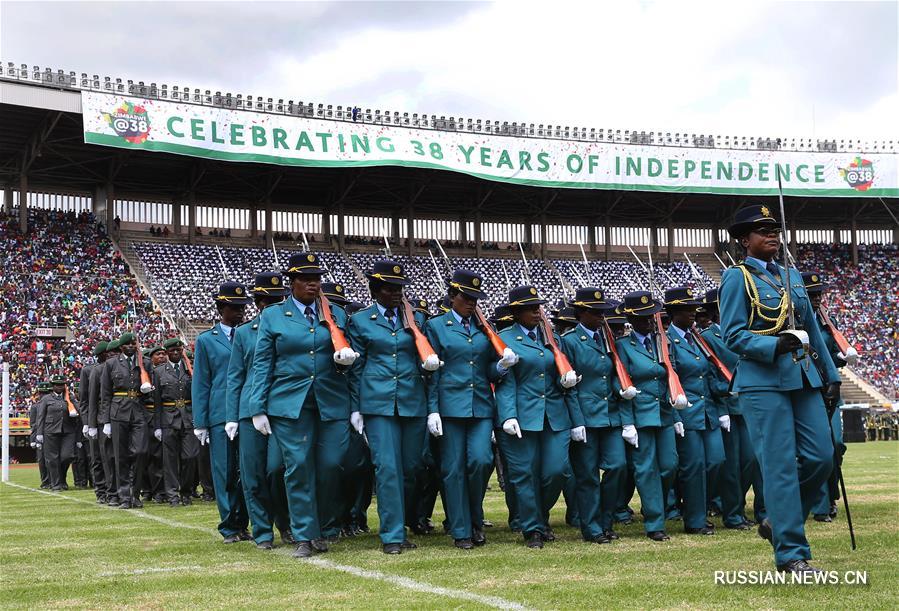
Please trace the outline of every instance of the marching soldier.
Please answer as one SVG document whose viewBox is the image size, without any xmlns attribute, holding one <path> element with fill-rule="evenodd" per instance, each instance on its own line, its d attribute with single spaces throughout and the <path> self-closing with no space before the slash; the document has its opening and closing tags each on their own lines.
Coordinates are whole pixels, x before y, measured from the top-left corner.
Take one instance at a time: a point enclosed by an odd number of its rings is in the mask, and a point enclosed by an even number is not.
<svg viewBox="0 0 899 611">
<path fill-rule="evenodd" d="M 199 443 L 193 432 L 193 411 L 191 397 L 192 378 L 183 357 L 183 342 L 176 337 L 165 341 L 163 345 L 167 358 L 153 369 L 154 402 L 155 410 L 154 435 L 158 434 L 162 446 L 164 497 L 172 507 L 192 504 L 191 488 L 196 472 L 196 463 L 199 452 Z"/>
<path fill-rule="evenodd" d="M 320 311 L 321 276 L 326 273 L 313 253 L 299 253 L 290 257 L 288 269 L 283 272 L 290 280 L 290 295 L 285 301 L 266 307 L 260 318 L 253 364 L 253 384 L 249 401 L 253 426 L 262 434 L 271 434 L 281 450 L 285 466 L 284 478 L 292 535 L 297 542 L 293 557 L 305 558 L 328 550 L 328 539 L 336 540 L 339 529 L 341 470 L 349 439 L 349 395 L 343 374 L 356 358 L 355 352 L 347 346 L 336 350 L 334 340 L 346 324 L 343 309 L 333 305 L 327 313 Z M 322 322 L 333 320 L 334 328 Z"/>
<path fill-rule="evenodd" d="M 730 429 L 723 432 L 725 460 L 719 481 L 723 524 L 728 529 L 745 530 L 765 518 L 763 489 L 758 463 L 756 459 L 748 429 L 737 397 L 729 394 L 722 399 L 725 405 L 724 409 L 729 416 Z M 708 323 L 701 334 L 715 354 L 732 373 L 737 369 L 739 357 L 725 345 L 721 332 L 718 310 L 718 289 L 711 289 L 705 295 L 701 309 L 708 319 Z M 751 484 L 754 492 L 754 523 L 747 520 L 745 512 L 745 497 Z"/>
<path fill-rule="evenodd" d="M 236 423 L 226 423 L 226 410 L 227 372 L 236 328 L 244 319 L 246 305 L 252 302 L 244 286 L 238 282 L 227 281 L 221 285 L 214 300 L 220 320 L 212 328 L 200 334 L 195 343 L 194 373 L 192 378 L 191 393 L 194 423 L 194 433 L 201 446 L 208 444 L 211 472 L 220 521 L 218 528 L 226 544 L 252 540 L 247 530 L 249 522 L 238 474 L 238 445 L 234 438 L 237 433 Z"/>
<path fill-rule="evenodd" d="M 360 355 L 348 374 L 352 406 L 351 423 L 360 434 L 365 426 L 375 468 L 378 512 L 380 520 L 380 535 L 383 553 L 394 554 L 417 547 L 407 539 L 405 531 L 406 517 L 414 514 L 416 480 L 422 472 L 428 431 L 426 390 L 422 363 L 412 335 L 402 326 L 420 324 L 421 320 L 406 320 L 400 311 L 403 301 L 403 287 L 411 283 L 398 262 L 380 259 L 366 274 L 374 303 L 350 317 L 349 338 L 353 347 Z"/>
<path fill-rule="evenodd" d="M 616 341 L 617 351 L 638 393 L 634 396 L 621 402 L 622 437 L 630 446 L 629 455 L 634 467 L 634 481 L 640 497 L 646 535 L 654 541 L 665 541 L 669 538 L 664 529 L 666 492 L 671 489 L 678 460 L 675 435 L 683 435 L 684 429 L 678 411 L 672 408 L 667 382 L 667 370 L 660 362 L 658 333 L 653 328 L 653 316 L 664 308 L 648 291 L 636 291 L 624 295 L 622 309 L 632 327 L 630 335 L 621 337 Z"/>
<path fill-rule="evenodd" d="M 613 311 L 619 302 L 606 299 L 603 291 L 595 287 L 585 287 L 577 290 L 571 306 L 579 323 L 571 332 L 562 336 L 562 347 L 571 364 L 583 377 L 582 381 L 568 392 L 568 401 L 577 404 L 586 428 L 586 442 L 570 444 L 570 456 L 576 489 L 571 500 L 576 503 L 582 537 L 587 542 L 603 544 L 618 538 L 612 527 L 613 515 L 626 471 L 626 455 L 621 430 L 621 422 L 613 384 L 615 369 L 611 350 L 602 326 L 604 315 Z M 600 481 L 600 470 L 606 472 Z"/>
<path fill-rule="evenodd" d="M 156 407 L 153 392 L 143 395 L 143 404 L 147 413 L 149 431 L 153 434 L 148 435 L 148 450 L 144 468 L 139 483 L 144 495 L 144 501 L 153 501 L 159 503 L 166 503 L 166 498 L 163 467 L 162 429 L 157 427 Z M 161 346 L 154 346 L 144 351 L 144 368 L 151 376 L 156 367 L 168 361 L 165 349 Z"/>
<path fill-rule="evenodd" d="M 478 301 L 486 298 L 482 276 L 468 270 L 455 270 L 450 282 L 449 295 L 452 310 L 427 321 L 426 332 L 429 342 L 444 362 L 443 366 L 432 374 L 428 384 L 429 428 L 439 442 L 440 464 L 449 534 L 454 538 L 455 547 L 466 550 L 485 544 L 483 501 L 493 463 L 492 431 L 496 413 L 495 399 L 491 388 L 519 359 L 511 350 L 499 358 L 475 315 Z"/>
<path fill-rule="evenodd" d="M 68 490 L 66 479 L 68 468 L 74 458 L 77 431 L 81 427 L 78 414 L 73 405 L 67 403 L 65 395 L 65 378 L 61 375 L 53 375 L 50 382 L 53 390 L 42 397 L 37 408 L 37 441 L 42 444 L 50 481 L 50 489 L 54 491 Z"/>
<path fill-rule="evenodd" d="M 256 275 L 251 293 L 259 313 L 255 318 L 239 327 L 236 332 L 228 368 L 228 383 L 226 399 L 226 421 L 239 423 L 238 436 L 240 479 L 256 545 L 258 549 L 269 550 L 273 548 L 273 525 L 277 526 L 283 541 L 288 544 L 296 544 L 291 533 L 284 480 L 284 464 L 280 449 L 274 439 L 257 431 L 253 425 L 249 400 L 254 378 L 252 365 L 261 314 L 267 306 L 282 302 L 287 294 L 280 272 L 264 272 Z"/>
<path fill-rule="evenodd" d="M 564 392 L 578 382 L 574 370 L 561 377 L 552 352 L 548 346 L 550 342 L 539 325 L 541 319 L 540 306 L 546 303 L 533 286 L 520 286 L 510 290 L 508 304 L 515 322 L 513 326 L 501 332 L 500 337 L 520 359 L 515 367 L 498 382 L 496 393 L 498 419 L 503 429 L 501 445 L 508 464 L 508 480 L 512 482 L 519 523 L 527 548 L 538 549 L 543 547 L 545 541 L 555 541 L 555 536 L 549 524 L 550 511 L 560 495 L 570 466 L 568 455 L 570 438 L 582 443 L 585 437 L 583 418 L 575 404 L 567 405 Z"/>
<path fill-rule="evenodd" d="M 738 397 L 762 471 L 767 517 L 758 527 L 759 535 L 772 543 L 778 570 L 804 574 L 820 571 L 807 563 L 812 555 L 803 525 L 817 493 L 832 468 L 833 452 L 825 405 L 835 408 L 840 397 L 840 378 L 829 354 L 799 273 L 785 270 L 773 261 L 781 246 L 781 227 L 765 205 L 751 205 L 738 211 L 728 231 L 746 252 L 745 262 L 724 271 L 719 294 L 722 334 L 728 347 L 740 356 L 732 386 Z M 787 328 L 791 304 L 798 330 Z M 809 347 L 818 357 L 816 366 L 806 352 L 805 337 Z"/>
<path fill-rule="evenodd" d="M 149 429 L 148 415 L 143 403 L 143 395 L 150 390 L 141 380 L 141 365 L 138 360 L 143 356 L 137 352 L 136 336 L 128 331 L 119 338 L 118 343 L 122 353 L 107 360 L 104 364 L 100 380 L 100 410 L 108 415 L 113 448 L 119 505 L 121 509 L 139 508 L 143 506 L 139 493 L 137 478 L 142 471 L 147 458 Z"/>
<path fill-rule="evenodd" d="M 96 439 L 99 447 L 100 457 L 102 463 L 106 493 L 105 503 L 110 506 L 117 507 L 120 503 L 118 496 L 118 483 L 116 477 L 114 454 L 114 448 L 112 440 L 112 428 L 109 418 L 109 406 L 101 404 L 101 382 L 106 362 L 115 357 L 119 352 L 119 340 L 117 338 L 108 342 L 103 357 L 103 363 L 91 371 L 89 382 L 90 386 L 88 407 L 89 437 Z"/>
<path fill-rule="evenodd" d="M 702 352 L 693 333 L 696 309 L 702 303 L 688 287 L 675 287 L 665 291 L 665 306 L 671 321 L 666 332 L 670 341 L 672 361 L 690 404 L 679 413 L 685 430 L 677 440 L 678 456 L 678 486 L 683 502 L 684 529 L 687 534 L 713 535 L 715 530 L 706 521 L 709 488 L 716 489 L 721 467 L 725 459 L 721 430 L 730 431 L 730 420 L 727 414 L 719 414 L 716 399 L 728 395 L 727 384 L 715 375 L 711 364 Z"/>
<path fill-rule="evenodd" d="M 104 361 L 108 342 L 100 340 L 91 352 L 97 361 L 86 364 L 81 370 L 78 390 L 79 400 L 79 411 L 82 416 L 82 435 L 88 447 L 89 463 L 91 476 L 94 486 L 95 493 L 98 503 L 104 502 L 109 492 L 104 474 L 99 442 L 97 438 L 96 423 L 92 427 L 90 419 L 91 413 L 90 404 L 92 372 L 102 367 Z"/>
<path fill-rule="evenodd" d="M 44 406 L 40 399 L 52 391 L 52 385 L 46 381 L 42 381 L 37 384 L 38 400 L 32 404 L 29 413 L 29 419 L 31 431 L 31 440 L 36 452 L 36 460 L 38 464 L 40 477 L 40 489 L 50 488 L 51 482 L 45 454 L 44 453 L 44 436 L 39 430 L 38 425 L 43 416 Z"/>
</svg>

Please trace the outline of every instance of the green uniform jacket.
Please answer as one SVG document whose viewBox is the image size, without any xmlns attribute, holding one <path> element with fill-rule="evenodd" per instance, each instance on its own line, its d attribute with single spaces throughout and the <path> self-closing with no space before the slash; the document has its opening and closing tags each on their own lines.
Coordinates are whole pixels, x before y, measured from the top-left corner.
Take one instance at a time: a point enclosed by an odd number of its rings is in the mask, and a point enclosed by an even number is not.
<svg viewBox="0 0 899 611">
<path fill-rule="evenodd" d="M 577 409 L 576 405 L 569 405 L 559 381 L 560 376 L 556 367 L 552 351 L 542 343 L 541 334 L 537 333 L 537 341 L 522 334 L 519 325 L 514 325 L 500 332 L 500 336 L 509 347 L 520 356 L 520 361 L 499 381 L 496 390 L 499 425 L 512 418 L 516 418 L 521 429 L 527 431 L 542 431 L 547 420 L 551 429 L 557 432 L 572 428 L 573 422 L 583 417 L 569 413 L 569 409 Z M 556 341 L 560 343 L 560 339 L 556 335 Z"/>
<path fill-rule="evenodd" d="M 622 425 L 633 425 L 637 427 L 650 427 L 671 426 L 675 422 L 681 422 L 679 411 L 672 408 L 669 397 L 667 382 L 667 373 L 665 367 L 659 363 L 656 356 L 650 352 L 632 336 L 617 338 L 616 343 L 618 355 L 631 377 L 634 387 L 640 391 L 631 401 L 620 400 Z M 657 346 L 656 340 L 653 336 L 653 343 Z"/>
<path fill-rule="evenodd" d="M 228 367 L 226 401 L 226 422 L 237 422 L 241 419 L 251 418 L 250 400 L 254 377 L 253 363 L 260 319 L 259 315 L 236 329 L 231 355 Z"/>
<path fill-rule="evenodd" d="M 592 336 L 586 335 L 583 328 L 579 326 L 562 336 L 561 348 L 578 374 L 582 376 L 581 382 L 568 391 L 567 398 L 572 407 L 571 411 L 574 416 L 573 426 L 585 426 L 594 428 L 622 426 L 618 405 L 614 363 L 601 329 L 599 330 L 601 343 L 597 343 Z"/>
<path fill-rule="evenodd" d="M 63 394 L 56 395 L 55 393 L 51 392 L 44 395 L 39 401 L 36 409 L 38 420 L 36 427 L 36 433 L 41 435 L 56 434 L 61 434 L 73 432 L 72 428 L 67 421 L 77 419 L 69 416 L 67 406 Z"/>
<path fill-rule="evenodd" d="M 142 357 L 135 353 L 133 366 L 129 367 L 128 358 L 123 354 L 118 354 L 104 361 L 100 379 L 100 397 L 101 413 L 105 413 L 108 417 L 108 421 L 139 422 L 141 418 L 146 419 L 148 413 L 144 404 L 144 395 L 140 393 L 141 380 L 140 371 L 137 359 Z M 120 393 L 131 392 L 133 396 L 125 396 Z"/>
<path fill-rule="evenodd" d="M 431 374 L 428 384 L 428 413 L 438 413 L 443 417 L 472 418 L 496 418 L 496 404 L 491 385 L 502 377 L 497 368 L 498 356 L 483 331 L 472 322 L 470 336 L 451 311 L 428 320 L 425 326 L 426 337 L 445 365 Z"/>
<path fill-rule="evenodd" d="M 688 400 L 691 405 L 680 411 L 680 416 L 686 430 L 714 430 L 719 428 L 717 400 L 728 395 L 727 385 L 722 383 L 716 375 L 711 364 L 700 351 L 698 346 L 690 346 L 687 341 L 682 339 L 672 325 L 666 331 L 671 349 L 672 361 Z"/>
<path fill-rule="evenodd" d="M 732 375 L 736 370 L 738 359 L 738 355 L 728 348 L 723 339 L 719 323 L 713 323 L 700 333 L 715 354 L 730 371 Z M 740 407 L 738 398 L 729 394 L 718 400 L 719 411 L 719 415 L 742 415 L 742 411 Z M 716 369 L 714 374 L 719 377 L 719 383 L 724 382 L 724 379 Z"/>
<path fill-rule="evenodd" d="M 328 327 L 318 319 L 310 326 L 306 318 L 295 305 L 293 298 L 289 297 L 283 302 L 267 306 L 260 316 L 255 349 L 252 362 L 252 386 L 246 407 L 239 407 L 238 415 L 250 417 L 262 413 L 278 417 L 298 418 L 310 391 L 315 399 L 321 421 L 347 420 L 349 416 L 349 396 L 345 371 L 333 362 L 334 348 Z M 331 313 L 336 325 L 343 329 L 346 325 L 346 316 L 342 308 L 331 305 Z"/>
<path fill-rule="evenodd" d="M 225 398 L 228 362 L 230 358 L 232 345 L 217 322 L 214 327 L 200 334 L 196 340 L 193 366 L 192 391 L 191 389 L 194 423 L 195 428 L 206 428 L 225 423 Z"/>
<path fill-rule="evenodd" d="M 428 413 L 425 377 L 421 368 L 421 362 L 411 332 L 403 328 L 399 320 L 395 330 L 379 310 L 375 303 L 367 308 L 357 312 L 350 317 L 349 338 L 354 350 L 360 354 L 348 374 L 352 409 L 366 415 L 425 417 Z"/>
<path fill-rule="evenodd" d="M 787 391 L 798 390 L 804 387 L 821 388 L 824 384 L 840 382 L 840 378 L 828 351 L 799 272 L 791 269 L 790 283 L 797 327 L 808 332 L 811 350 L 817 354 L 818 365 L 823 373 L 823 379 L 816 366 L 806 359 L 794 363 L 792 353 L 775 355 L 777 335 L 760 335 L 751 331 L 770 327 L 771 323 L 755 317 L 750 326 L 750 298 L 744 285 L 743 273 L 736 266 L 724 271 L 719 296 L 721 326 L 726 345 L 740 356 L 734 375 L 733 391 L 739 392 L 752 390 Z M 780 300 L 780 280 L 748 260 L 745 264 L 750 271 L 761 302 L 768 307 L 776 307 Z"/>
<path fill-rule="evenodd" d="M 155 388 L 153 393 L 154 405 L 154 428 L 177 429 L 188 429 L 193 428 L 193 421 L 191 397 L 192 380 L 185 367 L 183 361 L 176 364 L 169 362 L 164 363 L 156 367 L 153 371 L 153 384 Z M 182 401 L 186 403 L 182 406 L 170 404 Z"/>
</svg>

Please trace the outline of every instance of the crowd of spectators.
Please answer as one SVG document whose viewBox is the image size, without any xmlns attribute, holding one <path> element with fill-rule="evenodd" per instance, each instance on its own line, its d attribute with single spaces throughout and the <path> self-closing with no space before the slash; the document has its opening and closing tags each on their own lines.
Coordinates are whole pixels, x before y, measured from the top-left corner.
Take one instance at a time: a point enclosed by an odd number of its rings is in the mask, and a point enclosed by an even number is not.
<svg viewBox="0 0 899 611">
<path fill-rule="evenodd" d="M 38 210 L 29 213 L 27 234 L 19 231 L 18 210 L 8 216 L 0 213 L 0 360 L 10 364 L 12 408 L 15 414 L 27 415 L 32 395 L 38 382 L 61 371 L 74 383 L 96 342 L 109 339 L 131 329 L 137 331 L 146 346 L 177 333 L 167 328 L 159 312 L 155 311 L 150 297 L 141 290 L 126 263 L 90 213 L 84 212 L 80 214 Z M 67 338 L 37 337 L 37 329 L 68 329 Z"/>
<path fill-rule="evenodd" d="M 899 248 L 895 245 L 859 244 L 859 264 L 852 265 L 849 247 L 843 244 L 799 244 L 798 249 L 798 266 L 802 271 L 819 272 L 830 286 L 825 293 L 825 304 L 835 324 L 859 352 L 860 358 L 852 368 L 857 374 L 892 400 L 899 395 L 899 293 Z"/>
</svg>

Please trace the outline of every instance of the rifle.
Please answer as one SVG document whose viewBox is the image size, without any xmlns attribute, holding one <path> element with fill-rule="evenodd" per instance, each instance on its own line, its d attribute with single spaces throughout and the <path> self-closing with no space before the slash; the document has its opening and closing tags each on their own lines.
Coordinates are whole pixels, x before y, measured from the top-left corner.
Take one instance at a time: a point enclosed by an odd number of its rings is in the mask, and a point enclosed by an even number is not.
<svg viewBox="0 0 899 611">
<path fill-rule="evenodd" d="M 808 355 L 810 339 L 807 332 L 796 328 L 795 312 L 792 297 L 792 292 L 789 253 L 786 243 L 782 243 L 783 253 L 783 266 L 781 274 L 781 281 L 786 301 L 785 306 L 787 310 L 788 322 L 788 328 L 781 330 L 779 334 L 786 334 L 794 336 L 801 343 L 801 352 L 797 351 L 792 352 L 794 363 L 802 360 Z M 778 191 L 781 220 L 781 229 L 782 241 L 787 239 L 784 199 L 779 164 L 776 170 L 778 185 Z"/>
<path fill-rule="evenodd" d="M 832 322 L 826 309 L 822 305 L 818 311 L 828 331 L 832 335 L 840 350 L 845 357 L 848 364 L 854 364 L 858 358 L 858 352 L 848 341 L 845 337 L 836 327 Z"/>
<path fill-rule="evenodd" d="M 71 400 L 69 390 L 68 384 L 65 384 L 64 389 L 64 399 L 66 403 L 68 414 L 73 417 L 78 415 L 78 412 Z M 60 375 L 64 377 L 64 355 L 62 350 L 60 350 Z"/>
<path fill-rule="evenodd" d="M 329 331 L 335 352 L 338 352 L 343 349 L 351 347 L 342 330 L 334 321 L 330 308 L 330 302 L 324 293 L 320 291 L 318 297 L 320 310 L 322 313 L 323 321 Z"/>
<path fill-rule="evenodd" d="M 618 355 L 616 346 L 614 336 L 607 322 L 603 317 L 603 332 L 613 358 L 617 376 L 623 391 L 634 387 L 633 383 L 626 368 Z"/>
<path fill-rule="evenodd" d="M 407 299 L 403 296 L 402 300 L 403 316 L 403 327 L 411 332 L 418 354 L 423 364 L 431 355 L 436 356 L 436 353 L 425 336 L 418 327 L 414 319 L 414 314 L 411 306 Z"/>
</svg>

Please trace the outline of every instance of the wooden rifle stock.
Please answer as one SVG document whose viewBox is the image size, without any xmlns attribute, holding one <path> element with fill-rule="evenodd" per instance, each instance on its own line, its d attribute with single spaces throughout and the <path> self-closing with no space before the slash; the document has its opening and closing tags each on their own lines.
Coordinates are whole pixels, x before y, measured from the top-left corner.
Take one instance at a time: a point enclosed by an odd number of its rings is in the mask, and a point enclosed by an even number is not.
<svg viewBox="0 0 899 611">
<path fill-rule="evenodd" d="M 631 378 L 623 363 L 620 359 L 616 348 L 613 334 L 607 322 L 603 318 L 603 331 L 611 352 L 617 375 L 620 384 L 623 390 L 634 386 Z"/>
<path fill-rule="evenodd" d="M 844 355 L 847 354 L 847 350 L 852 347 L 846 338 L 835 326 L 832 322 L 825 308 L 820 307 L 819 310 L 822 320 L 830 333 L 832 335 L 840 350 Z"/>
<path fill-rule="evenodd" d="M 193 369 L 192 364 L 186 353 L 186 347 L 182 354 L 182 360 L 183 360 L 188 373 L 193 378 Z"/>
<path fill-rule="evenodd" d="M 141 385 L 148 384 L 152 385 L 152 383 L 149 374 L 145 368 L 143 361 L 143 355 L 141 350 L 139 341 L 136 341 L 137 346 L 136 351 L 136 355 L 140 373 Z M 135 339 L 137 336 L 135 333 Z"/>
<path fill-rule="evenodd" d="M 660 363 L 666 368 L 670 403 L 674 405 L 678 396 L 682 396 L 687 397 L 670 359 L 668 339 L 661 318 L 661 313 L 659 312 L 654 315 L 657 332 L 658 341 L 659 359 Z"/>
<path fill-rule="evenodd" d="M 418 327 L 415 322 L 413 310 L 405 296 L 402 300 L 403 314 L 404 312 L 403 321 L 404 328 L 408 329 L 413 335 L 415 345 L 422 363 L 423 363 L 432 355 L 436 355 L 436 353 L 425 336 Z"/>
<path fill-rule="evenodd" d="M 483 331 L 493 347 L 498 356 L 502 358 L 507 347 L 504 341 L 499 336 L 489 323 L 479 306 L 475 308 L 475 313 Z"/>
<path fill-rule="evenodd" d="M 718 370 L 728 383 L 732 382 L 733 375 L 727 366 L 722 362 L 702 336 L 697 326 L 694 324 L 692 328 L 692 334 L 700 350 L 703 354 Z"/>
<path fill-rule="evenodd" d="M 70 398 L 70 395 L 67 383 L 65 386 L 64 397 L 67 407 L 68 412 L 70 416 L 77 416 L 78 412 Z"/>
<path fill-rule="evenodd" d="M 335 322 L 330 309 L 330 303 L 327 297 L 323 293 L 319 293 L 319 308 L 322 314 L 324 324 L 328 327 L 334 349 L 336 353 L 345 348 L 350 348 L 350 345 L 343 332 Z"/>
<path fill-rule="evenodd" d="M 559 348 L 554 336 L 552 328 L 542 308 L 541 307 L 539 316 L 546 344 L 553 353 L 555 364 L 560 376 L 565 376 L 569 371 L 573 371 L 573 368 L 565 355 Z"/>
</svg>

